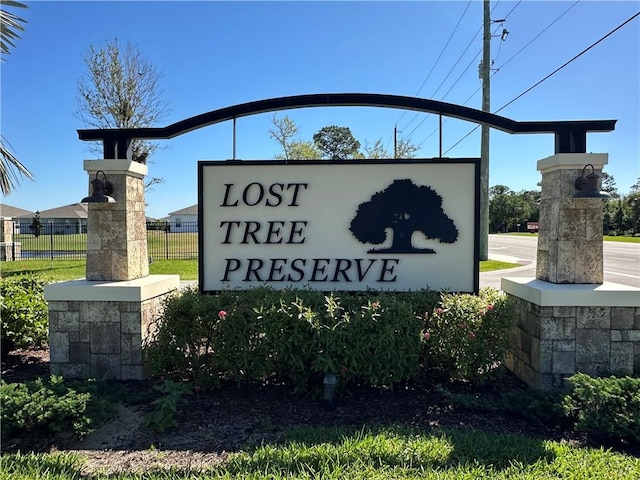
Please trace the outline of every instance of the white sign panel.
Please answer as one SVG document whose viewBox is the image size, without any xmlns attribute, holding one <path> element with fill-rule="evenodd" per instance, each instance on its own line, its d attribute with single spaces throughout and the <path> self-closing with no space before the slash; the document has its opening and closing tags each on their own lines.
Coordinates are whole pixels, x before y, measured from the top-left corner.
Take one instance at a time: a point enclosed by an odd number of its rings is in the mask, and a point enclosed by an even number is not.
<svg viewBox="0 0 640 480">
<path fill-rule="evenodd" d="M 200 290 L 208 291 L 269 285 L 275 288 L 293 287 L 323 290 L 416 290 L 424 288 L 466 292 L 478 291 L 478 192 L 479 186 L 478 159 L 469 160 L 301 161 L 280 162 L 269 161 L 199 162 L 199 232 Z"/>
</svg>

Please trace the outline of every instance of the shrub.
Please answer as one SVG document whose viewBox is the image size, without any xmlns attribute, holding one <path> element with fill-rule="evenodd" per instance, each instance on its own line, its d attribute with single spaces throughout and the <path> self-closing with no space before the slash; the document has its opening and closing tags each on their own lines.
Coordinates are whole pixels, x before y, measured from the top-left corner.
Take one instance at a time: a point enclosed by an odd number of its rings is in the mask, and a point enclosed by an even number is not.
<svg viewBox="0 0 640 480">
<path fill-rule="evenodd" d="M 477 295 L 443 293 L 438 308 L 424 314 L 424 327 L 423 338 L 426 348 L 428 369 L 433 376 L 445 380 L 465 380 L 475 383 L 481 383 L 488 378 L 487 374 L 500 364 L 504 357 L 508 347 L 508 336 L 514 321 L 513 305 L 508 297 L 493 289 L 484 289 Z"/>
<path fill-rule="evenodd" d="M 161 432 L 168 428 L 178 426 L 175 417 L 183 395 L 192 393 L 190 384 L 175 383 L 169 380 L 165 380 L 162 384 L 154 386 L 153 389 L 164 394 L 152 402 L 153 410 L 146 414 L 143 421 L 143 425 L 156 431 Z"/>
<path fill-rule="evenodd" d="M 368 292 L 362 293 L 335 292 L 327 295 L 313 290 L 275 290 L 268 288 L 228 291 L 202 296 L 194 287 L 166 300 L 164 315 L 145 347 L 146 364 L 151 374 L 168 375 L 181 380 L 192 381 L 201 386 L 215 388 L 223 381 L 290 384 L 297 391 L 311 391 L 320 385 L 325 372 L 338 375 L 340 388 L 350 385 L 387 387 L 416 378 L 427 367 L 430 372 L 439 372 L 446 381 L 451 377 L 478 381 L 501 361 L 507 347 L 507 335 L 512 319 L 508 299 L 494 290 L 483 290 L 480 296 L 446 294 L 441 296 L 431 291 L 395 293 Z M 456 326 L 465 323 L 465 329 Z"/>
<path fill-rule="evenodd" d="M 101 423 L 114 416 L 115 409 L 112 403 L 99 393 L 99 387 L 95 382 L 66 384 L 61 377 L 53 376 L 49 379 L 40 378 L 26 383 L 7 383 L 0 380 L 0 398 L 2 405 L 1 419 L 3 440 L 13 435 L 28 432 L 36 432 L 49 436 L 66 435 L 79 438 L 89 433 Z"/>
<path fill-rule="evenodd" d="M 622 377 L 593 378 L 585 374 L 579 373 L 569 378 L 568 382 L 571 386 L 571 391 L 564 398 L 564 404 L 565 412 L 574 423 L 576 430 L 593 433 L 612 439 L 625 439 L 640 443 L 640 378 Z"/>
<path fill-rule="evenodd" d="M 48 337 L 48 307 L 44 297 L 44 281 L 35 275 L 22 275 L 20 276 L 0 279 L 1 308 L 0 313 L 2 325 L 0 332 L 3 355 L 16 348 L 41 347 L 47 343 Z"/>
</svg>

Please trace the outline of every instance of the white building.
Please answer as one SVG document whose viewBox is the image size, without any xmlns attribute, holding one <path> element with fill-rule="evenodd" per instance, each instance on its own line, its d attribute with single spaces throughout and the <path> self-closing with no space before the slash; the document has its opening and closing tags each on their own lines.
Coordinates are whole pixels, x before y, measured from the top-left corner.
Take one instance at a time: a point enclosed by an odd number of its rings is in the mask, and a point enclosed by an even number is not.
<svg viewBox="0 0 640 480">
<path fill-rule="evenodd" d="M 194 205 L 172 212 L 168 214 L 167 222 L 169 223 L 170 231 L 183 233 L 188 232 L 198 232 L 198 205 L 194 203 Z"/>
</svg>

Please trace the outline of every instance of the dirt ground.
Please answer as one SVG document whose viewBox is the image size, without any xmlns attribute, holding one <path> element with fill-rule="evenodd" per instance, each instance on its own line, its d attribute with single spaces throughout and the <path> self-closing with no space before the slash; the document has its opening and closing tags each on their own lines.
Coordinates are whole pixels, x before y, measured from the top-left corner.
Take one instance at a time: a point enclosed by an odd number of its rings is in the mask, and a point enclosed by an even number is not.
<svg viewBox="0 0 640 480">
<path fill-rule="evenodd" d="M 79 442 L 57 443 L 41 438 L 21 438 L 11 442 L 3 442 L 2 451 L 75 451 L 88 458 L 83 473 L 88 474 L 99 470 L 108 473 L 145 471 L 156 468 L 203 469 L 223 461 L 229 453 L 253 445 L 278 442 L 285 428 L 294 425 L 341 425 L 358 427 L 393 423 L 427 429 L 441 427 L 460 427 L 492 432 L 518 433 L 539 438 L 565 439 L 573 443 L 584 444 L 588 440 L 573 433 L 554 431 L 523 419 L 492 414 L 457 411 L 434 389 L 421 389 L 386 392 L 367 390 L 353 392 L 340 398 L 335 410 L 327 412 L 320 402 L 298 395 L 283 387 L 229 386 L 212 393 L 187 395 L 178 412 L 178 426 L 158 433 L 142 426 L 141 422 L 150 405 L 118 405 L 118 417 Z M 24 381 L 49 374 L 48 351 L 14 351 L 2 365 L 2 378 L 8 382 Z M 489 398 L 496 397 L 506 389 L 525 388 L 515 377 L 507 376 L 501 383 L 477 389 L 459 388 Z M 127 388 L 142 391 L 151 389 L 153 382 L 128 382 Z"/>
</svg>

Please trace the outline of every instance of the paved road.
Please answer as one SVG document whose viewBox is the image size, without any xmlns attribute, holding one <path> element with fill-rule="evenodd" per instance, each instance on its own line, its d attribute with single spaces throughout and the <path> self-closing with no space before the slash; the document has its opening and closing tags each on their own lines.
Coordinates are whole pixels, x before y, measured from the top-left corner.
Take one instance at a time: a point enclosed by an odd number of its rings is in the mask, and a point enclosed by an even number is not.
<svg viewBox="0 0 640 480">
<path fill-rule="evenodd" d="M 535 277 L 535 269 L 537 242 L 537 237 L 498 235 L 489 235 L 489 255 L 490 259 L 513 261 L 523 266 L 512 269 L 484 273 L 480 274 L 480 287 L 489 286 L 500 289 L 500 280 L 503 276 L 516 277 Z M 616 242 L 604 242 L 603 250 L 604 258 L 604 281 L 640 287 L 640 244 Z"/>
</svg>

